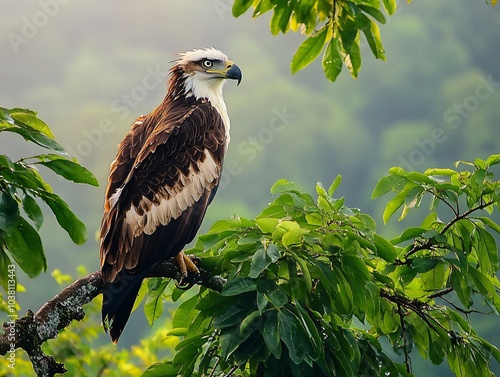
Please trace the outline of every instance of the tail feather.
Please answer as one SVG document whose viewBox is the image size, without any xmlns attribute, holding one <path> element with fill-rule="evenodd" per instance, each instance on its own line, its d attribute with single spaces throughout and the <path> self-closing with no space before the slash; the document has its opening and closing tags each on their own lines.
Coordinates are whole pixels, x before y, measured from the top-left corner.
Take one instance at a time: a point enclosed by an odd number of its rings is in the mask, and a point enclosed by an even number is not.
<svg viewBox="0 0 500 377">
<path fill-rule="evenodd" d="M 102 320 L 105 331 L 109 333 L 112 341 L 116 344 L 130 316 L 133 307 L 142 282 L 144 278 L 143 274 L 139 275 L 129 274 L 126 270 L 122 270 L 119 274 L 119 278 L 117 282 L 109 283 L 105 288 L 103 292 Z"/>
</svg>

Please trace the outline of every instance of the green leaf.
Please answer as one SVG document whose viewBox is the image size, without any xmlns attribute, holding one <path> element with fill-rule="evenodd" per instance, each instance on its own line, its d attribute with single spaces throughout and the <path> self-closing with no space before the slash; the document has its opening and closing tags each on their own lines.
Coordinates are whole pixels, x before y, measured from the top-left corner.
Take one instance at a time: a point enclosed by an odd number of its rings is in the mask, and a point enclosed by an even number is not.
<svg viewBox="0 0 500 377">
<path fill-rule="evenodd" d="M 487 165 L 490 167 L 494 165 L 496 165 L 500 163 L 500 154 L 496 154 L 488 157 L 486 161 Z"/>
<path fill-rule="evenodd" d="M 393 333 L 397 331 L 399 327 L 399 318 L 395 317 L 392 313 L 392 312 L 387 310 L 384 313 L 382 321 L 380 324 L 383 330 L 384 334 L 389 334 Z"/>
<path fill-rule="evenodd" d="M 255 310 L 244 318 L 241 322 L 240 327 L 240 332 L 243 333 L 247 330 L 254 320 L 260 317 L 260 313 L 259 310 Z"/>
<path fill-rule="evenodd" d="M 151 365 L 142 373 L 140 377 L 177 377 L 180 369 L 182 365 L 175 365 L 175 367 L 171 361 L 161 362 L 155 363 Z"/>
<path fill-rule="evenodd" d="M 388 262 L 393 263 L 397 257 L 397 253 L 396 249 L 393 244 L 378 234 L 374 234 L 374 242 L 377 251 L 377 255 Z"/>
<path fill-rule="evenodd" d="M 0 155 L 0 167 L 2 167 L 6 169 L 4 170 L 14 171 L 15 169 L 15 165 L 8 156 L 4 155 Z"/>
<path fill-rule="evenodd" d="M 232 8 L 232 12 L 233 16 L 237 18 L 243 14 L 249 9 L 253 2 L 253 0 L 235 0 Z"/>
<path fill-rule="evenodd" d="M 152 326 L 155 321 L 160 317 L 163 312 L 164 308 L 164 299 L 160 294 L 159 296 L 148 299 L 144 305 L 144 312 L 150 326 Z"/>
<path fill-rule="evenodd" d="M 299 364 L 303 361 L 308 361 L 308 350 L 310 343 L 308 336 L 306 334 L 298 317 L 288 309 L 284 308 L 278 312 L 279 333 L 282 341 L 286 344 L 290 358 L 295 364 Z"/>
<path fill-rule="evenodd" d="M 266 345 L 269 350 L 276 358 L 281 359 L 282 347 L 281 348 L 280 331 L 278 321 L 277 313 L 274 311 L 270 311 L 266 316 L 262 332 L 263 338 Z"/>
<path fill-rule="evenodd" d="M 407 177 L 408 173 L 406 170 L 399 166 L 394 166 L 390 168 L 388 172 L 393 175 L 399 176 L 404 178 Z"/>
<path fill-rule="evenodd" d="M 53 139 L 49 137 L 42 133 L 35 130 L 22 128 L 20 127 L 2 124 L 0 122 L 0 131 L 6 131 L 15 133 L 21 136 L 26 140 L 34 143 L 42 147 L 56 151 L 61 153 L 65 151 L 63 147 Z"/>
<path fill-rule="evenodd" d="M 262 249 L 258 249 L 254 254 L 252 258 L 252 265 L 250 271 L 248 275 L 251 278 L 257 278 L 260 274 L 263 270 L 264 271 L 271 262 L 270 258 L 267 256 L 266 252 Z"/>
<path fill-rule="evenodd" d="M 196 295 L 183 302 L 178 306 L 173 315 L 172 322 L 172 328 L 186 328 L 190 326 L 198 311 L 196 307 L 199 302 L 199 296 Z"/>
<path fill-rule="evenodd" d="M 474 160 L 474 164 L 477 170 L 478 168 L 479 172 L 481 170 L 486 170 L 487 168 L 487 164 L 485 160 L 479 158 L 475 158 Z"/>
<path fill-rule="evenodd" d="M 253 13 L 252 17 L 256 17 L 261 15 L 267 12 L 272 9 L 273 9 L 274 5 L 273 0 L 259 0 L 258 4 L 255 7 L 254 13 Z"/>
<path fill-rule="evenodd" d="M 415 344 L 419 350 L 425 354 L 429 351 L 429 328 L 427 324 L 419 317 L 413 313 L 407 317 L 411 325 L 411 329 L 413 337 Z"/>
<path fill-rule="evenodd" d="M 469 269 L 469 275 L 479 292 L 484 296 L 490 299 L 496 294 L 495 287 L 488 278 L 488 277 L 474 267 L 470 266 Z"/>
<path fill-rule="evenodd" d="M 431 259 L 425 261 L 422 259 L 415 269 L 420 269 L 422 272 L 419 271 L 423 289 L 429 291 L 438 290 L 444 288 L 447 271 L 448 271 L 447 266 L 442 260 L 435 258 L 424 258 L 427 259 Z M 436 264 L 434 265 L 433 259 L 437 260 Z M 413 262 L 412 265 L 413 268 Z"/>
<path fill-rule="evenodd" d="M 297 51 L 292 59 L 291 66 L 291 70 L 293 74 L 304 68 L 312 62 L 321 52 L 325 43 L 328 28 L 324 26 L 314 35 L 306 39 L 299 47 Z"/>
<path fill-rule="evenodd" d="M 500 363 L 500 350 L 495 346 L 486 340 L 482 338 L 478 338 L 478 340 L 483 346 L 489 350 L 497 362 Z"/>
<path fill-rule="evenodd" d="M 170 330 L 169 329 L 166 333 L 166 336 L 182 336 L 184 337 L 188 335 L 188 329 L 186 328 L 174 328 Z"/>
<path fill-rule="evenodd" d="M 133 306 L 132 311 L 135 311 L 142 303 L 147 294 L 149 289 L 148 285 L 148 281 L 143 281 L 140 288 Z M 62 285 L 64 283 L 62 282 L 58 284 Z"/>
<path fill-rule="evenodd" d="M 17 201 L 9 193 L 4 191 L 0 193 L 0 229 L 6 231 L 4 232 L 9 232 L 13 229 L 18 225 L 19 213 L 19 206 Z"/>
<path fill-rule="evenodd" d="M 275 244 L 269 243 L 266 248 L 266 252 L 272 263 L 276 263 L 279 259 L 281 255 L 278 249 Z"/>
<path fill-rule="evenodd" d="M 424 273 L 429 271 L 433 269 L 439 263 L 440 259 L 435 257 L 416 257 L 412 259 L 411 260 L 411 265 L 413 269 L 420 273 Z"/>
<path fill-rule="evenodd" d="M 341 175 L 337 175 L 336 177 L 328 189 L 328 194 L 331 198 L 333 196 L 336 190 L 342 181 L 342 179 Z"/>
<path fill-rule="evenodd" d="M 309 314 L 298 301 L 293 308 L 295 313 L 299 318 L 306 333 L 307 334 L 313 348 L 317 350 L 322 348 L 323 343 L 323 339 L 320 335 L 316 326 L 315 321 L 314 323 Z M 324 335 L 323 332 L 321 335 Z"/>
<path fill-rule="evenodd" d="M 281 19 L 288 7 L 288 0 L 278 0 L 275 5 L 274 7 L 274 11 L 271 19 L 270 26 L 271 33 L 274 35 L 278 34 L 280 30 L 280 23 Z"/>
<path fill-rule="evenodd" d="M 451 176 L 457 174 L 458 174 L 458 172 L 452 169 L 446 168 L 430 168 L 424 171 L 426 172 L 422 173 L 427 176 Z"/>
<path fill-rule="evenodd" d="M 53 154 L 45 154 L 43 155 L 34 156 L 40 161 L 36 163 L 47 167 L 59 175 L 69 180 L 79 183 L 89 184 L 95 186 L 100 186 L 95 176 L 88 170 L 76 162 L 69 160 L 65 157 Z"/>
<path fill-rule="evenodd" d="M 35 199 L 26 193 L 22 201 L 23 208 L 29 218 L 33 221 L 35 225 L 38 230 L 40 229 L 43 223 L 44 217 L 42 212 Z"/>
<path fill-rule="evenodd" d="M 369 27 L 364 28 L 363 31 L 370 48 L 372 52 L 377 59 L 386 60 L 385 53 L 384 49 L 381 42 L 380 32 L 378 26 L 374 21 L 369 21 Z"/>
<path fill-rule="evenodd" d="M 478 249 L 479 264 L 484 271 L 490 275 L 495 274 L 499 267 L 499 262 L 498 251 L 495 239 L 489 232 L 482 228 L 478 227 L 476 229 L 479 240 L 477 247 Z"/>
<path fill-rule="evenodd" d="M 292 14 L 296 1 L 291 0 L 293 1 L 286 1 L 286 6 L 281 13 L 278 24 L 280 30 L 284 33 L 288 32 L 290 18 Z"/>
<path fill-rule="evenodd" d="M 238 302 L 236 302 L 228 307 L 220 314 L 215 317 L 213 323 L 214 327 L 219 329 L 234 326 L 240 324 L 243 319 L 248 314 L 248 308 L 244 306 Z"/>
<path fill-rule="evenodd" d="M 164 299 L 162 295 L 166 288 L 169 282 L 169 279 L 155 278 L 151 278 L 153 279 L 148 279 L 147 284 L 148 290 L 147 295 L 147 299 L 144 305 L 144 312 L 150 326 L 160 317 L 163 312 L 164 308 Z"/>
<path fill-rule="evenodd" d="M 316 0 L 300 0 L 302 1 L 297 1 L 297 7 L 295 7 L 295 13 L 297 16 L 298 22 L 302 23 L 306 23 L 308 18 L 310 18 L 313 13 L 313 8 L 316 3 Z"/>
<path fill-rule="evenodd" d="M 473 303 L 471 296 L 471 291 L 468 283 L 466 278 L 460 270 L 453 268 L 450 275 L 449 285 L 454 289 L 460 301 L 466 308 L 470 308 Z"/>
<path fill-rule="evenodd" d="M 335 269 L 334 272 L 330 266 L 319 260 L 315 261 L 316 267 L 319 267 L 320 275 L 320 281 L 334 302 L 336 311 L 346 314 L 351 314 L 353 307 L 352 292 L 349 285 L 346 282 L 342 272 L 340 269 Z"/>
<path fill-rule="evenodd" d="M 323 198 L 328 199 L 329 196 L 328 196 L 327 192 L 324 187 L 322 183 L 321 182 L 317 182 L 316 187 L 316 191 L 318 195 L 318 196 Z"/>
<path fill-rule="evenodd" d="M 82 244 L 86 241 L 87 235 L 86 227 L 74 214 L 66 203 L 57 195 L 47 193 L 40 197 L 51 209 L 55 216 L 58 223 L 69 235 L 72 240 L 75 244 Z"/>
<path fill-rule="evenodd" d="M 388 221 L 392 216 L 403 204 L 408 193 L 407 191 L 403 191 L 399 193 L 394 197 L 394 198 L 389 201 L 384 210 L 383 215 L 383 219 L 385 225 Z"/>
<path fill-rule="evenodd" d="M 377 183 L 371 196 L 372 199 L 375 199 L 379 197 L 384 195 L 393 190 L 396 185 L 403 180 L 403 178 L 399 176 L 395 175 L 389 175 L 380 179 Z"/>
<path fill-rule="evenodd" d="M 491 229 L 495 231 L 496 233 L 500 234 L 500 226 L 488 217 L 477 217 L 478 220 L 480 220 L 487 226 Z"/>
<path fill-rule="evenodd" d="M 14 272 L 14 276 L 16 272 L 11 270 L 12 263 L 7 253 L 3 249 L 1 242 L 0 244 L 0 282 L 3 287 L 5 291 L 8 291 L 9 280 L 15 279 L 17 278 L 12 276 Z M 3 232 L 0 231 L 0 241 L 3 237 Z"/>
<path fill-rule="evenodd" d="M 35 195 L 41 195 L 45 192 L 52 192 L 51 187 L 43 179 L 36 169 L 24 163 L 11 163 L 8 168 L 2 170 L 1 174 L 3 181 L 13 187 L 20 188 L 24 191 L 31 191 Z M 5 163 L 9 163 L 9 159 L 3 159 Z"/>
<path fill-rule="evenodd" d="M 353 78 L 357 78 L 359 70 L 361 67 L 361 54 L 359 42 L 359 36 L 357 33 L 355 38 L 352 42 L 348 51 L 347 55 L 344 56 L 344 62 L 346 66 L 349 70 Z"/>
<path fill-rule="evenodd" d="M 386 22 L 385 16 L 383 14 L 379 9 L 366 5 L 362 4 L 358 4 L 358 7 L 368 14 L 372 16 L 375 19 L 382 24 L 385 24 Z"/>
<path fill-rule="evenodd" d="M 272 233 L 280 220 L 277 218 L 259 218 L 255 220 L 256 222 L 257 227 L 263 232 L 261 233 Z"/>
<path fill-rule="evenodd" d="M 296 228 L 298 229 L 293 229 L 285 233 L 282 238 L 282 242 L 284 247 L 288 247 L 292 245 L 297 245 L 302 243 L 303 236 L 308 233 L 308 230 L 301 228 Z"/>
<path fill-rule="evenodd" d="M 410 227 L 404 231 L 397 237 L 391 240 L 391 243 L 395 245 L 399 244 L 405 241 L 417 238 L 422 237 L 422 235 L 428 231 L 428 229 L 419 227 Z"/>
<path fill-rule="evenodd" d="M 446 241 L 446 237 L 445 235 L 435 231 L 435 230 L 432 229 L 422 233 L 422 238 L 428 239 L 428 240 L 432 239 L 436 241 L 437 242 L 441 242 L 445 243 Z"/>
<path fill-rule="evenodd" d="M 35 112 L 25 109 L 13 109 L 10 111 L 10 115 L 16 122 L 28 127 L 45 135 L 50 138 L 55 138 L 51 131 L 49 127 L 41 120 L 37 117 Z"/>
<path fill-rule="evenodd" d="M 289 302 L 289 299 L 285 292 L 280 288 L 277 288 L 277 289 L 270 291 L 266 293 L 266 296 L 271 304 L 277 309 L 278 309 L 282 308 L 285 304 Z"/>
<path fill-rule="evenodd" d="M 322 59 L 322 67 L 324 71 L 326 77 L 330 82 L 334 82 L 342 70 L 342 58 L 339 47 L 339 42 L 336 38 L 332 38 L 328 44 Z"/>
<path fill-rule="evenodd" d="M 261 315 L 267 307 L 269 301 L 265 294 L 261 293 L 262 292 L 257 292 L 257 298 L 256 298 L 258 310 Z"/>
<path fill-rule="evenodd" d="M 198 353 L 201 346 L 206 343 L 206 338 L 202 335 L 195 335 L 190 337 L 183 340 L 176 345 L 175 350 L 177 351 L 173 359 L 173 365 L 177 366 L 180 365 L 182 366 L 183 376 L 191 376 L 194 368 L 194 364 L 197 359 Z"/>
<path fill-rule="evenodd" d="M 19 216 L 17 222 L 18 223 L 16 227 L 5 233 L 5 244 L 14 259 L 22 270 L 31 278 L 36 277 L 42 270 L 45 271 L 47 266 L 42 244 L 39 234 L 26 220 Z"/>
<path fill-rule="evenodd" d="M 383 0 L 383 4 L 384 8 L 389 15 L 393 15 L 395 12 L 397 7 L 397 3 L 396 0 Z"/>
<path fill-rule="evenodd" d="M 280 179 L 274 183 L 271 189 L 271 194 L 275 195 L 290 192 L 299 194 L 303 193 L 303 191 L 301 187 L 295 183 L 291 181 L 284 179 Z"/>
<path fill-rule="evenodd" d="M 302 279 L 304 282 L 307 292 L 311 292 L 312 290 L 312 281 L 308 266 L 306 261 L 300 257 L 295 254 L 291 254 L 293 255 L 295 260 L 299 266 L 300 270 L 302 273 Z"/>
<path fill-rule="evenodd" d="M 246 292 L 255 291 L 257 287 L 256 281 L 249 277 L 245 277 L 241 278 L 237 278 L 230 280 L 225 284 L 223 289 L 221 293 L 224 296 L 234 296 L 239 295 Z"/>
</svg>

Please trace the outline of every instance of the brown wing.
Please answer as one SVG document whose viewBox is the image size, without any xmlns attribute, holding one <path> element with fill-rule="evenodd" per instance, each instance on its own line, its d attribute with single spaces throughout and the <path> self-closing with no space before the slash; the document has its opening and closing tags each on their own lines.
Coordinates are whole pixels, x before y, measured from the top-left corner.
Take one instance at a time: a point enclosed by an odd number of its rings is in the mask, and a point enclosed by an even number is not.
<svg viewBox="0 0 500 377">
<path fill-rule="evenodd" d="M 184 246 L 194 238 L 210 201 L 217 188 L 221 172 L 226 140 L 223 121 L 216 109 L 206 102 L 175 103 L 175 112 L 159 108 L 135 124 L 120 145 L 116 160 L 112 163 L 101 229 L 101 271 L 106 282 L 112 282 L 123 268 L 134 273 L 139 273 L 157 263 L 180 252 Z"/>
<path fill-rule="evenodd" d="M 131 168 L 144 143 L 144 140 L 148 137 L 151 132 L 152 127 L 150 118 L 144 115 L 137 118 L 132 125 L 131 128 L 119 145 L 115 160 L 111 163 L 110 170 L 110 174 L 108 178 L 108 184 L 105 196 L 105 210 L 109 212 L 110 206 L 109 200 L 112 195 L 123 183 L 128 175 Z M 147 118 L 148 122 L 144 122 Z"/>
</svg>

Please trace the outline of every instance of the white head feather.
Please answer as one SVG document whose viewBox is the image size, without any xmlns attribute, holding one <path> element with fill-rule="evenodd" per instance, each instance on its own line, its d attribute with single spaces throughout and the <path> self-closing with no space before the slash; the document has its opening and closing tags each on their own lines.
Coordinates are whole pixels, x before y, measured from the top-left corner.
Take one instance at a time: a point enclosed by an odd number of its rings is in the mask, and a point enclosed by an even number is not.
<svg viewBox="0 0 500 377">
<path fill-rule="evenodd" d="M 191 62 L 198 61 L 204 59 L 211 59 L 223 61 L 227 61 L 228 57 L 224 53 L 217 49 L 210 47 L 211 48 L 197 49 L 180 53 L 180 58 L 177 63 L 181 65 Z"/>
<path fill-rule="evenodd" d="M 193 95 L 196 99 L 205 98 L 216 108 L 222 117 L 226 128 L 226 136 L 229 142 L 229 136 L 230 122 L 223 96 L 222 88 L 226 80 L 224 77 L 214 77 L 214 75 L 201 70 L 192 70 L 185 73 L 184 92 L 187 98 Z M 206 48 L 204 49 L 195 49 L 187 52 L 179 53 L 180 57 L 177 62 L 177 65 L 189 67 L 191 63 L 200 61 L 205 59 L 221 61 L 223 64 L 229 60 L 226 54 L 215 48 Z"/>
</svg>

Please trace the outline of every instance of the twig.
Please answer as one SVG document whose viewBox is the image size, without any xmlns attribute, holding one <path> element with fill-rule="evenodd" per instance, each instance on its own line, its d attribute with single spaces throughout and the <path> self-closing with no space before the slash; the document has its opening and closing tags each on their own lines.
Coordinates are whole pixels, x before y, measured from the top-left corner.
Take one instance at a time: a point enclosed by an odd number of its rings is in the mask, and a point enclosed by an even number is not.
<svg viewBox="0 0 500 377">
<path fill-rule="evenodd" d="M 432 299 L 444 296 L 447 294 L 448 294 L 454 290 L 454 288 L 450 287 L 448 287 L 446 288 L 433 293 L 427 297 L 430 299 Z"/>
<path fill-rule="evenodd" d="M 403 345 L 404 359 L 405 357 L 404 363 L 406 367 L 407 372 L 411 374 L 412 366 L 411 359 L 409 353 L 412 351 L 408 351 L 408 341 L 406 333 L 406 325 L 404 319 L 405 314 L 401 306 L 398 302 L 397 307 L 397 312 L 400 318 L 401 334 L 401 336 L 403 340 Z"/>
<path fill-rule="evenodd" d="M 493 200 L 485 203 L 481 199 L 481 203 L 475 207 L 471 208 L 463 213 L 459 215 L 457 214 L 453 219 L 448 222 L 440 232 L 443 236 L 449 229 L 452 226 L 457 222 L 468 217 L 472 213 L 478 210 L 483 209 L 493 204 L 494 202 Z M 432 242 L 432 239 L 428 239 L 427 241 L 421 244 L 415 244 L 414 247 L 407 252 L 404 257 L 406 261 L 402 261 L 401 264 L 405 264 L 408 260 L 408 257 L 417 252 L 421 250 L 427 249 L 439 243 Z"/>
</svg>

